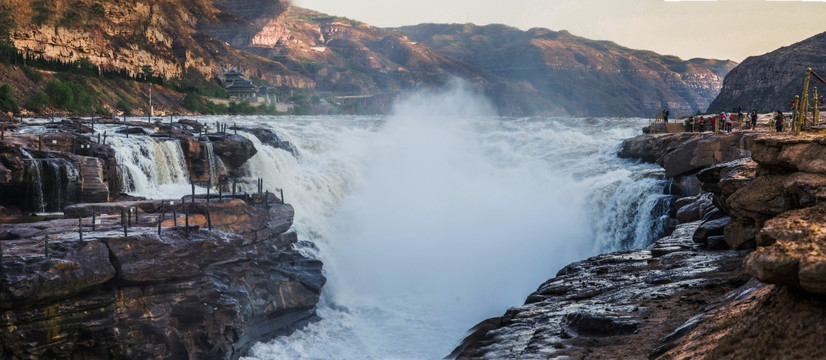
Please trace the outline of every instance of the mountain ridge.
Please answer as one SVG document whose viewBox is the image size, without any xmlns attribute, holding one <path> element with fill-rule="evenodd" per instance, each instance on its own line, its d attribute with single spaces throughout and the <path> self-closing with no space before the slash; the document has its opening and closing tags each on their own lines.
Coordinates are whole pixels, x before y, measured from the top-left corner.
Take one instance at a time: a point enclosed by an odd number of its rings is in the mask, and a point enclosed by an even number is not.
<svg viewBox="0 0 826 360">
<path fill-rule="evenodd" d="M 258 83 L 276 86 L 280 99 L 303 103 L 314 113 L 389 113 L 391 104 L 401 92 L 416 88 L 443 85 L 454 77 L 464 78 L 489 98 L 501 115 L 618 116 L 652 116 L 666 106 L 676 115 L 703 111 L 722 85 L 722 75 L 731 67 L 731 62 L 703 59 L 683 60 L 649 51 L 628 49 L 610 42 L 585 39 L 566 32 L 537 28 L 523 31 L 504 25 L 475 25 L 435 24 L 386 29 L 293 6 L 287 1 L 255 0 L 174 0 L 141 2 L 81 0 L 56 0 L 44 11 L 45 1 L 9 0 L 17 17 L 33 21 L 19 21 L 12 39 L 19 50 L 47 58 L 77 61 L 84 58 L 102 69 L 124 70 L 137 75 L 146 64 L 164 78 L 184 78 L 192 68 L 212 80 L 229 68 L 238 68 Z M 157 104 L 171 108 L 183 106 L 171 93 L 168 101 Z M 27 93 L 44 86 L 25 82 Z M 432 29 L 446 29 L 448 33 L 437 33 Z M 82 16 L 67 18 L 73 12 Z"/>
</svg>

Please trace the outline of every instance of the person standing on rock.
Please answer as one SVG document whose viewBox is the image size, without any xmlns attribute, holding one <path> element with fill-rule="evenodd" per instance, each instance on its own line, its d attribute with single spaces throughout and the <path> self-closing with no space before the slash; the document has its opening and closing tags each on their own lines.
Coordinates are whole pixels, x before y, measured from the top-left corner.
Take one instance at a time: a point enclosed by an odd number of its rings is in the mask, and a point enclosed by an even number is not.
<svg viewBox="0 0 826 360">
<path fill-rule="evenodd" d="M 779 110 L 777 110 L 775 114 L 775 128 L 777 132 L 782 132 L 783 130 L 784 121 L 784 117 L 783 113 Z"/>
<path fill-rule="evenodd" d="M 750 121 L 751 119 L 751 129 L 756 129 L 757 117 L 758 117 L 756 109 L 751 112 Z"/>
<path fill-rule="evenodd" d="M 668 120 L 669 112 L 667 108 L 664 108 L 662 112 L 664 123 L 668 123 Z"/>
</svg>

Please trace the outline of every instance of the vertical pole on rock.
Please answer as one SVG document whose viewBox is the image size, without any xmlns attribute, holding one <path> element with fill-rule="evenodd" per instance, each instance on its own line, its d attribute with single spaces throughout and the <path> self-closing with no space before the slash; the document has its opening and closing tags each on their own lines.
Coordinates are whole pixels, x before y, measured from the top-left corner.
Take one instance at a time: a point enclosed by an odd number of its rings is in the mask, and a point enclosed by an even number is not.
<svg viewBox="0 0 826 360">
<path fill-rule="evenodd" d="M 128 212 L 127 215 L 127 223 L 128 227 L 131 227 L 132 225 L 132 213 L 133 209 L 130 207 Z"/>
<path fill-rule="evenodd" d="M 234 123 L 234 134 L 237 135 L 237 123 Z"/>
<path fill-rule="evenodd" d="M 38 135 L 38 150 L 42 151 L 42 135 Z"/>
<path fill-rule="evenodd" d="M 237 184 L 235 180 L 233 180 L 232 189 L 232 197 L 235 198 L 236 194 L 236 186 Z"/>
<path fill-rule="evenodd" d="M 208 207 L 207 209 L 207 213 L 206 213 L 208 228 L 210 231 L 212 230 L 211 215 Z"/>
<path fill-rule="evenodd" d="M 206 198 L 206 202 L 209 203 L 210 190 L 211 186 L 211 179 L 208 180 L 207 189 Z"/>
<path fill-rule="evenodd" d="M 281 204 L 284 204 L 285 203 L 284 200 L 283 187 L 282 189 L 278 189 L 280 190 L 281 200 Z"/>
<path fill-rule="evenodd" d="M 218 184 L 219 196 L 219 202 L 223 201 L 222 200 L 222 190 L 221 183 L 220 179 Z"/>
<path fill-rule="evenodd" d="M 819 115 L 818 100 L 819 98 L 818 95 L 816 86 L 813 90 L 813 104 L 812 121 L 814 126 L 818 126 L 819 124 Z"/>
<path fill-rule="evenodd" d="M 195 186 L 193 181 L 191 181 L 191 195 L 192 193 L 191 203 L 193 203 L 194 205 L 195 197 Z"/>
<path fill-rule="evenodd" d="M 177 210 L 175 209 L 173 209 L 173 226 L 176 227 L 177 227 Z"/>
<path fill-rule="evenodd" d="M 79 237 L 79 241 L 82 242 L 83 242 L 83 238 L 82 223 L 82 218 L 78 218 L 78 223 Z"/>
<path fill-rule="evenodd" d="M 188 213 L 188 209 L 185 205 L 184 207 L 185 223 L 185 229 L 188 236 L 189 233 L 189 224 Z"/>
<path fill-rule="evenodd" d="M 161 234 L 161 230 L 163 219 L 162 217 L 158 219 L 158 226 L 157 230 L 159 237 Z"/>
</svg>

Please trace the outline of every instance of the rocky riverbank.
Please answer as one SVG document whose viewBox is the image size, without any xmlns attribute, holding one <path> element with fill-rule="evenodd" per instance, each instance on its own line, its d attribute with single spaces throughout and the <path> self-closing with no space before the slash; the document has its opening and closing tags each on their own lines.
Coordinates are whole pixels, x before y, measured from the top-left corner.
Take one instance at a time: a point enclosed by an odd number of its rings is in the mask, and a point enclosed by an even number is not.
<svg viewBox="0 0 826 360">
<path fill-rule="evenodd" d="M 230 131 L 207 133 L 185 120 L 174 124 L 104 121 L 66 121 L 33 127 L 20 123 L 5 129 L 0 144 L 0 207 L 5 222 L 0 227 L 0 359 L 239 359 L 254 343 L 276 336 L 313 317 L 325 279 L 321 262 L 307 257 L 296 249 L 314 246 L 289 231 L 293 223 L 294 208 L 270 192 L 230 195 L 229 184 L 256 150 L 249 140 Z M 92 126 L 108 126 L 148 142 L 159 136 L 181 142 L 190 180 L 226 179 L 212 193 L 165 200 L 135 200 L 120 193 L 123 172 L 105 170 L 119 167 L 114 148 L 90 136 Z M 35 184 L 47 210 L 62 212 L 51 216 L 21 217 L 23 213 L 38 212 L 29 201 Z M 33 183 L 35 175 L 53 181 Z M 56 169 L 47 177 L 45 168 Z M 210 161 L 206 149 L 215 153 Z M 208 164 L 219 161 L 221 168 Z"/>
<path fill-rule="evenodd" d="M 826 193 L 826 173 L 819 155 L 826 151 L 826 134 L 813 130 L 801 136 L 753 131 L 724 134 L 664 134 L 644 135 L 625 141 L 618 155 L 658 163 L 674 181 L 672 211 L 675 232 L 644 249 L 605 254 L 569 265 L 531 294 L 524 305 L 511 308 L 502 316 L 481 322 L 451 355 L 460 358 L 543 358 L 565 356 L 576 358 L 660 358 L 664 359 L 773 358 L 821 358 L 825 355 L 819 335 L 826 326 L 826 300 L 826 256 L 822 244 L 825 237 L 822 200 Z"/>
</svg>

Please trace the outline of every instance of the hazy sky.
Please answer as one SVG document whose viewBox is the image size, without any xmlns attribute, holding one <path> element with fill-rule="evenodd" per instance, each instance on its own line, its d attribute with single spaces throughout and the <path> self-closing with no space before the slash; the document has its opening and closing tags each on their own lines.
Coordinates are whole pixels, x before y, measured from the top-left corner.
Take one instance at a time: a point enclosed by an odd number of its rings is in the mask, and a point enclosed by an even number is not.
<svg viewBox="0 0 826 360">
<path fill-rule="evenodd" d="M 652 0 L 427 0 L 405 1 L 379 0 L 292 0 L 295 5 L 338 16 L 343 16 L 381 27 L 391 27 L 429 22 L 440 23 L 470 23 L 481 24 L 500 23 L 524 29 L 542 27 L 554 30 L 567 30 L 576 35 L 599 40 L 610 40 L 627 47 L 650 50 L 687 59 L 695 57 L 729 59 L 740 62 L 749 55 L 759 55 L 826 31 L 826 0 L 789 1 L 743 0 L 678 1 Z"/>
</svg>

